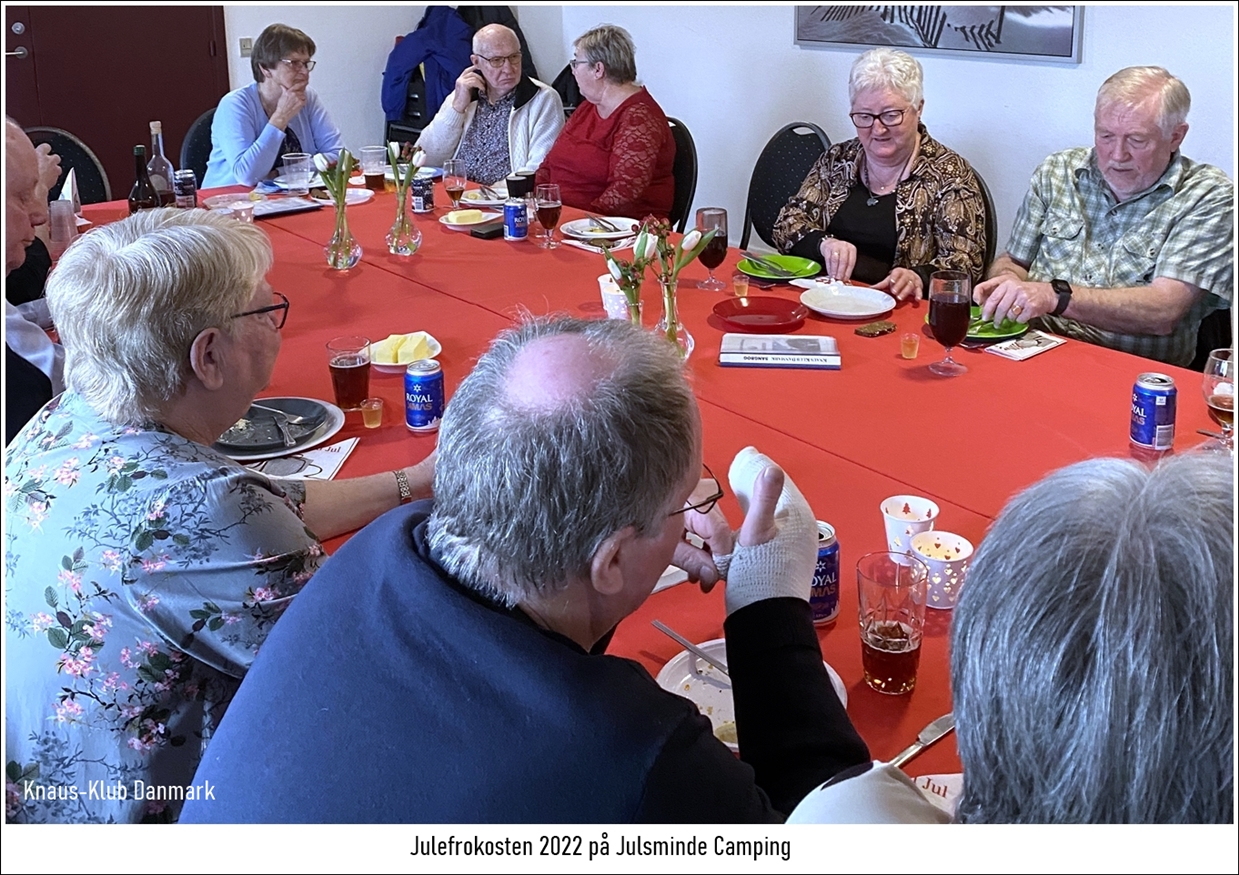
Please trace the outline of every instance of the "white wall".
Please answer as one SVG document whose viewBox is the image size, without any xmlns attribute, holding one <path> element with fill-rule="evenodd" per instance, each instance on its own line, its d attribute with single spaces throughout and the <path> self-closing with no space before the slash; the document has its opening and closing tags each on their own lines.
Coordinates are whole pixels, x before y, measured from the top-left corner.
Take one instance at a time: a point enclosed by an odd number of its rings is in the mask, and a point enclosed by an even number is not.
<svg viewBox="0 0 1239 875">
<path fill-rule="evenodd" d="M 402 5 L 390 6 L 324 6 L 293 5 L 289 6 L 225 6 L 224 11 L 230 82 L 233 89 L 254 82 L 249 59 L 240 57 L 240 38 L 256 39 L 264 28 L 273 23 L 282 23 L 301 29 L 315 41 L 317 68 L 311 75 L 311 85 L 319 94 L 342 133 L 346 146 L 355 151 L 362 146 L 382 143 L 384 120 L 380 99 L 383 69 L 395 37 L 413 31 L 425 10 L 425 6 Z"/>
<path fill-rule="evenodd" d="M 1134 64 L 1164 65 L 1187 84 L 1194 99 L 1183 153 L 1234 174 L 1235 5 L 1200 7 L 1178 4 L 1172 9 L 1161 6 L 1091 6 L 1085 9 L 1082 64 L 1068 65 L 993 60 L 916 53 L 925 69 L 925 124 L 935 138 L 964 155 L 987 180 L 998 206 L 1000 250 L 1036 164 L 1052 151 L 1092 143 L 1092 109 L 1097 88 L 1113 71 Z M 639 75 L 667 114 L 684 120 L 696 140 L 700 167 L 695 206 L 725 206 L 732 217 L 732 242 L 737 242 L 752 165 L 768 137 L 791 120 L 809 120 L 821 125 L 834 142 L 856 135 L 848 120 L 847 73 L 857 50 L 805 49 L 793 45 L 793 7 L 691 7 L 568 6 L 562 10 L 561 67 L 571 55 L 571 40 L 601 22 L 628 28 L 636 44 Z M 555 35 L 525 31 L 528 39 L 551 41 Z"/>
</svg>

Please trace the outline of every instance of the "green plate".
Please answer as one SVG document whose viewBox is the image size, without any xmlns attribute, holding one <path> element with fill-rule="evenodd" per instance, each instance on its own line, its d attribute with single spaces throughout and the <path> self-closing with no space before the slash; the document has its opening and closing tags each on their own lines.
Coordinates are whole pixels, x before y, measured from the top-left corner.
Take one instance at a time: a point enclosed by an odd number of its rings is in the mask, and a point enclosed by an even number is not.
<svg viewBox="0 0 1239 875">
<path fill-rule="evenodd" d="M 790 276 L 781 276 L 763 269 L 748 258 L 742 259 L 738 264 L 738 270 L 755 278 L 777 280 L 804 278 L 816 275 L 821 269 L 821 265 L 809 259 L 788 255 L 776 255 L 763 255 L 764 259 L 792 273 Z"/>
<path fill-rule="evenodd" d="M 971 310 L 972 321 L 965 339 L 984 342 L 999 341 L 1018 337 L 1026 333 L 1029 329 L 1029 325 L 1010 319 L 1005 319 L 997 328 L 990 322 L 974 323 L 980 316 L 982 308 L 978 305 L 972 305 Z M 928 314 L 924 318 L 925 324 L 930 323 Z"/>
</svg>

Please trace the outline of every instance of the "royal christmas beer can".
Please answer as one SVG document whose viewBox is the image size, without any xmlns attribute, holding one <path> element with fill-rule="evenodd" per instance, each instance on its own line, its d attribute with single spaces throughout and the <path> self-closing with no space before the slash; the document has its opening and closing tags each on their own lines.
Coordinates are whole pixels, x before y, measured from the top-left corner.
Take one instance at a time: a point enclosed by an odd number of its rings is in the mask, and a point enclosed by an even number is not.
<svg viewBox="0 0 1239 875">
<path fill-rule="evenodd" d="M 1163 374 L 1149 372 L 1139 375 L 1133 388 L 1131 410 L 1130 441 L 1132 445 L 1156 452 L 1164 452 L 1171 449 L 1174 443 L 1177 393 L 1173 378 Z"/>
<path fill-rule="evenodd" d="M 525 240 L 528 235 L 528 219 L 526 205 L 523 199 L 513 197 L 508 199 L 504 205 L 504 240 Z"/>
<path fill-rule="evenodd" d="M 438 429 L 443 415 L 445 403 L 443 374 L 439 363 L 431 358 L 414 362 L 407 366 L 405 378 L 405 397 L 406 425 L 409 430 L 416 432 L 432 432 Z"/>
<path fill-rule="evenodd" d="M 836 620 L 839 610 L 839 545 L 832 525 L 822 521 L 817 521 L 818 535 L 818 551 L 817 562 L 812 584 L 810 601 L 814 624 L 820 626 L 829 625 Z"/>
</svg>

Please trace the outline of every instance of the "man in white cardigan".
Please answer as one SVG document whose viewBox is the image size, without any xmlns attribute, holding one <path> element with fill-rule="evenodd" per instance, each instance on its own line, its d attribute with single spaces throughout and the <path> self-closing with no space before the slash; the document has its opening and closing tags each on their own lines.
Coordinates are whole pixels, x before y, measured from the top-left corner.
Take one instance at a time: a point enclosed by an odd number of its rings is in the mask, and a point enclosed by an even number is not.
<svg viewBox="0 0 1239 875">
<path fill-rule="evenodd" d="M 522 74 L 520 42 L 514 31 L 502 25 L 492 24 L 479 29 L 473 39 L 472 65 L 464 70 L 434 119 L 423 131 L 416 144 L 426 151 L 428 165 L 440 165 L 450 157 L 464 160 L 468 178 L 490 186 L 513 172 L 536 170 L 552 146 L 565 122 L 561 98 L 552 87 Z"/>
</svg>

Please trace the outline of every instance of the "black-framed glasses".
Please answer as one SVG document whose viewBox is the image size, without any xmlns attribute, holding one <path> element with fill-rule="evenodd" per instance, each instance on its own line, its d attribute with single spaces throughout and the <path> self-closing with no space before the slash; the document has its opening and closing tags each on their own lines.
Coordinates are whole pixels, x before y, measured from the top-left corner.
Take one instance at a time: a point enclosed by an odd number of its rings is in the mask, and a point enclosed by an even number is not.
<svg viewBox="0 0 1239 875">
<path fill-rule="evenodd" d="M 275 304 L 265 307 L 234 314 L 229 319 L 235 319 L 247 316 L 279 312 L 278 317 L 273 315 L 270 318 L 276 330 L 281 330 L 286 321 L 289 307 L 289 301 L 283 293 L 275 292 L 273 294 L 281 298 L 281 303 Z"/>
<path fill-rule="evenodd" d="M 902 123 L 907 110 L 899 109 L 892 109 L 876 114 L 864 112 L 858 112 L 850 113 L 849 116 L 855 127 L 863 129 L 872 127 L 876 119 L 880 120 L 885 127 L 895 127 Z"/>
<path fill-rule="evenodd" d="M 522 54 L 518 52 L 513 54 L 496 57 L 490 57 L 479 55 L 477 56 L 484 61 L 493 69 L 500 69 L 506 64 L 514 68 L 520 65 L 522 60 Z"/>
<path fill-rule="evenodd" d="M 313 60 L 304 60 L 285 58 L 280 61 L 295 70 L 300 70 L 304 69 L 307 72 L 311 72 L 315 67 L 317 62 Z"/>
<path fill-rule="evenodd" d="M 704 514 L 708 514 L 725 494 L 720 482 L 713 474 L 707 466 L 703 464 L 703 468 L 706 478 L 715 482 L 715 491 L 708 497 L 698 502 L 689 505 L 668 514 L 672 516 L 692 511 Z"/>
<path fill-rule="evenodd" d="M 587 59 L 577 60 L 579 59 L 573 59 L 568 62 L 570 67 L 574 70 L 579 65 L 587 65 L 591 66 L 598 62 Z"/>
</svg>

